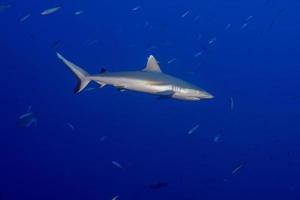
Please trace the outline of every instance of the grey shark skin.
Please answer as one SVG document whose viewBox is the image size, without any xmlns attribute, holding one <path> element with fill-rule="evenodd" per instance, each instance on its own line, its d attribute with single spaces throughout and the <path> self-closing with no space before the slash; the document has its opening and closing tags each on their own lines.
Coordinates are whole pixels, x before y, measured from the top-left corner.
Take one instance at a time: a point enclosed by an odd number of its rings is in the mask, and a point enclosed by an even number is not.
<svg viewBox="0 0 300 200">
<path fill-rule="evenodd" d="M 78 66 L 74 64 L 62 56 L 61 54 L 57 53 L 58 58 L 61 59 L 76 76 L 78 80 L 78 84 L 75 89 L 75 93 L 79 93 L 88 85 L 90 81 L 94 81 L 98 83 L 102 88 L 106 85 L 111 85 L 119 89 L 120 91 L 129 90 L 157 95 L 163 98 L 171 98 L 183 100 L 188 100 L 195 101 L 203 99 L 211 99 L 214 97 L 212 95 L 200 88 L 194 85 L 182 80 L 164 73 L 161 70 L 155 58 L 151 55 L 149 56 L 148 61 L 146 66 L 143 70 L 139 71 L 111 72 L 106 72 L 98 74 L 91 75 L 84 70 Z"/>
</svg>

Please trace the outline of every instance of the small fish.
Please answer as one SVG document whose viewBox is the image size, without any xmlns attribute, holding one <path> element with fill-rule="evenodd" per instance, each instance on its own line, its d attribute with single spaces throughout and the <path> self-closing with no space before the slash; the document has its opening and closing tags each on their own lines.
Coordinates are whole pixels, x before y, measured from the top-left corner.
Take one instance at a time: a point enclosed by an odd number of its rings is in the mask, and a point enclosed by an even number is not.
<svg viewBox="0 0 300 200">
<path fill-rule="evenodd" d="M 112 164 L 116 167 L 122 169 L 123 167 L 121 164 L 116 161 L 112 161 Z"/>
<path fill-rule="evenodd" d="M 239 171 L 244 165 L 242 164 L 237 167 L 232 171 L 232 175 L 233 175 Z"/>
<path fill-rule="evenodd" d="M 132 11 L 136 11 L 140 9 L 141 7 L 142 6 L 137 6 L 133 8 L 132 7 Z"/>
<path fill-rule="evenodd" d="M 23 22 L 27 20 L 31 15 L 32 14 L 28 14 L 24 16 L 20 19 L 20 22 Z"/>
<path fill-rule="evenodd" d="M 241 27 L 240 29 L 242 30 L 246 28 L 248 25 L 248 23 L 244 23 Z"/>
<path fill-rule="evenodd" d="M 221 136 L 220 135 L 216 135 L 214 138 L 214 143 L 218 143 L 220 139 Z"/>
<path fill-rule="evenodd" d="M 71 123 L 67 123 L 67 125 L 73 132 L 75 129 L 74 127 Z"/>
<path fill-rule="evenodd" d="M 248 21 L 252 19 L 254 17 L 252 16 L 248 16 L 246 19 L 246 21 Z"/>
<path fill-rule="evenodd" d="M 13 6 L 8 4 L 6 5 L 0 5 L 0 12 L 4 11 L 12 7 Z"/>
<path fill-rule="evenodd" d="M 119 198 L 118 194 L 117 196 L 115 196 L 111 199 L 113 200 L 117 200 Z"/>
<path fill-rule="evenodd" d="M 234 102 L 233 97 L 230 97 L 230 109 L 233 110 L 234 108 Z"/>
<path fill-rule="evenodd" d="M 231 24 L 227 24 L 225 28 L 225 30 L 229 30 L 230 29 L 232 25 Z"/>
<path fill-rule="evenodd" d="M 199 15 L 195 17 L 193 21 L 195 22 L 199 20 L 200 18 L 200 16 Z"/>
<path fill-rule="evenodd" d="M 28 128 L 32 126 L 33 125 L 37 125 L 37 119 L 34 114 L 35 113 L 31 112 L 31 107 L 30 105 L 26 113 L 20 116 L 17 121 L 17 126 L 23 128 Z"/>
<path fill-rule="evenodd" d="M 199 127 L 199 124 L 198 124 L 192 128 L 188 131 L 188 135 L 190 135 L 196 131 Z"/>
<path fill-rule="evenodd" d="M 174 58 L 170 59 L 167 63 L 168 64 L 170 64 L 176 61 L 176 58 Z"/>
<path fill-rule="evenodd" d="M 74 15 L 80 15 L 84 13 L 84 12 L 85 11 L 82 10 L 74 12 Z"/>
<path fill-rule="evenodd" d="M 187 11 L 181 15 L 181 18 L 183 18 L 187 16 L 190 12 L 191 11 Z"/>
<path fill-rule="evenodd" d="M 198 57 L 202 55 L 203 52 L 201 51 L 199 52 L 197 52 L 194 56 L 194 57 Z"/>
<path fill-rule="evenodd" d="M 58 11 L 62 8 L 61 6 L 57 6 L 57 7 L 50 8 L 45 10 L 42 12 L 41 11 L 41 15 L 45 16 L 50 15 Z"/>
<path fill-rule="evenodd" d="M 102 136 L 99 140 L 100 142 L 104 142 L 108 137 L 106 136 Z"/>
<path fill-rule="evenodd" d="M 218 38 L 214 37 L 207 43 L 210 45 L 216 42 L 217 39 Z"/>
</svg>

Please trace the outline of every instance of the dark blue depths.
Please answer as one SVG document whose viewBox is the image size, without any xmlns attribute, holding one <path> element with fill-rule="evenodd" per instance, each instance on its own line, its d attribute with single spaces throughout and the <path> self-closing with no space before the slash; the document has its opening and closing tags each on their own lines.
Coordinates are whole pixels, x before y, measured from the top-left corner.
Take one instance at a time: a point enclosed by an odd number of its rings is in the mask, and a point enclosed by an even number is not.
<svg viewBox="0 0 300 200">
<path fill-rule="evenodd" d="M 159 200 L 164 199 L 196 200 L 201 199 L 300 199 L 300 148 L 299 144 L 300 98 L 299 88 L 300 84 L 300 14 L 300 2 L 295 0 L 213 1 L 157 1 L 114 1 L 110 0 L 92 1 L 45 0 L 41 1 L 2 0 L 0 16 L 1 117 L 0 138 L 0 199 L 111 199 L 118 194 L 120 200 L 125 199 Z M 148 55 L 153 54 L 160 62 L 162 70 L 196 84 L 215 95 L 213 100 L 190 102 L 171 100 L 160 100 L 154 96 L 131 92 L 120 92 L 110 87 L 84 92 L 76 96 L 72 93 L 76 80 L 55 55 L 56 50 L 91 73 L 97 73 L 104 67 L 111 71 L 143 69 Z M 26 112 L 30 105 L 37 124 L 26 128 L 18 123 L 18 118 Z M 40 16 L 42 10 L 61 5 L 61 10 L 48 16 Z M 188 131 L 197 125 L 198 129 L 189 135 Z M 30 17 L 21 23 L 20 19 L 30 13 Z M 74 15 L 74 11 L 85 11 L 80 15 Z M 112 161 L 118 162 L 122 168 L 113 165 Z M 164 187 L 153 187 L 160 182 Z M 98 87 L 92 84 L 88 87 Z"/>
</svg>

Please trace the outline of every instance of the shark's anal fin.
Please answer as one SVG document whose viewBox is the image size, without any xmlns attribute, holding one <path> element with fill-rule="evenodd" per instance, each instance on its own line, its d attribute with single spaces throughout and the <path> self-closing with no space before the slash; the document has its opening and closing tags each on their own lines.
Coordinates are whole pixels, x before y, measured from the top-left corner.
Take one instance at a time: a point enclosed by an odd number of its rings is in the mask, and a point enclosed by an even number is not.
<svg viewBox="0 0 300 200">
<path fill-rule="evenodd" d="M 119 88 L 117 89 L 121 92 L 125 92 L 127 90 L 123 88 Z"/>
<path fill-rule="evenodd" d="M 150 55 L 148 58 L 147 64 L 145 68 L 144 67 L 143 71 L 153 72 L 157 72 L 160 73 L 162 72 L 157 61 L 154 56 Z"/>
</svg>

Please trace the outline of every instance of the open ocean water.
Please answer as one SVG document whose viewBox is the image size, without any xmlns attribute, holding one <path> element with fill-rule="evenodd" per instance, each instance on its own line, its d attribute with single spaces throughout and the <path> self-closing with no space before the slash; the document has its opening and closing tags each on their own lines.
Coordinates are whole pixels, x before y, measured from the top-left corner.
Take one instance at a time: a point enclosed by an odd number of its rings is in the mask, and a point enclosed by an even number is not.
<svg viewBox="0 0 300 200">
<path fill-rule="evenodd" d="M 51 200 L 55 199 L 90 200 L 164 200 L 266 199 L 299 200 L 300 196 L 300 10 L 300 0 L 255 0 L 249 1 L 233 0 L 227 1 L 161 0 L 88 0 L 0 0 L 0 94 L 0 200 Z M 197 85 L 214 95 L 213 99 L 194 101 L 185 101 L 159 98 L 153 95 L 129 91 L 121 92 L 110 86 L 100 87 L 93 82 L 80 94 L 73 94 L 77 79 L 56 56 L 57 51 L 92 74 L 98 74 L 103 67 L 112 72 L 144 69 L 149 55 L 154 55 L 159 62 L 162 71 Z"/>
</svg>

